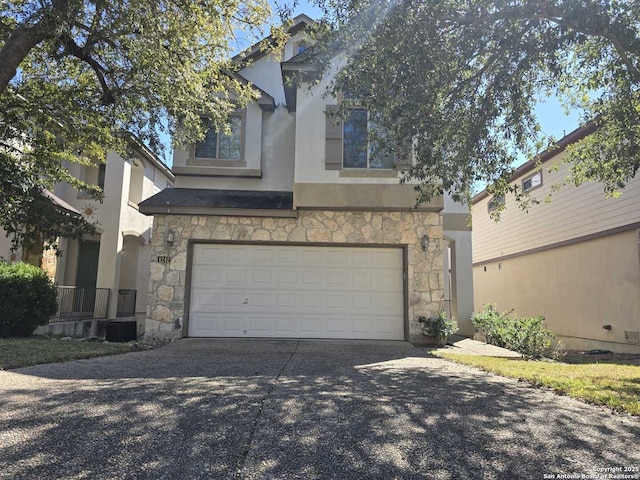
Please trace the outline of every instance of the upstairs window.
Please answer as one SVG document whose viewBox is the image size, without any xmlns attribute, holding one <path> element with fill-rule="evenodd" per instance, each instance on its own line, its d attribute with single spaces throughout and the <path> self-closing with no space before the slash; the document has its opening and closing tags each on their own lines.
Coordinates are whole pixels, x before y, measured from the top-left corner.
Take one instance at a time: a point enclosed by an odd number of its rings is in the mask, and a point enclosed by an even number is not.
<svg viewBox="0 0 640 480">
<path fill-rule="evenodd" d="M 490 213 L 496 210 L 505 205 L 505 196 L 503 195 L 496 195 L 498 196 L 495 196 L 487 203 L 488 211 Z"/>
<path fill-rule="evenodd" d="M 375 125 L 371 120 L 367 110 L 360 108 L 355 108 L 350 110 L 348 115 L 343 124 L 343 164 L 344 168 L 394 169 L 395 165 L 393 152 L 387 150 L 383 150 L 377 145 L 369 139 L 369 132 Z"/>
<path fill-rule="evenodd" d="M 98 172 L 97 185 L 104 191 L 105 182 L 106 166 L 104 163 L 101 163 L 98 168 Z"/>
<path fill-rule="evenodd" d="M 205 137 L 202 141 L 196 143 L 195 150 L 195 157 L 199 159 L 217 159 L 222 160 L 237 161 L 242 158 L 242 140 L 243 120 L 241 115 L 234 115 L 229 118 L 229 134 L 222 131 L 218 131 L 207 119 L 205 122 L 208 128 Z"/>
<path fill-rule="evenodd" d="M 309 48 L 309 44 L 305 41 L 301 41 L 294 44 L 294 55 L 300 54 Z"/>
<path fill-rule="evenodd" d="M 542 172 L 536 172 L 522 180 L 522 191 L 527 192 L 541 186 L 542 184 Z"/>
</svg>

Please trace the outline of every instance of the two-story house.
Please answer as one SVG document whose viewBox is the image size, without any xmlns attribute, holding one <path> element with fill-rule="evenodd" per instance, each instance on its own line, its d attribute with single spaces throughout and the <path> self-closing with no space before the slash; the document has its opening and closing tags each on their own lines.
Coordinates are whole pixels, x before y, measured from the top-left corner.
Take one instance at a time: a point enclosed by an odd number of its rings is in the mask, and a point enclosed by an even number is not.
<svg viewBox="0 0 640 480">
<path fill-rule="evenodd" d="M 319 84 L 310 85 L 291 73 L 309 67 L 293 58 L 306 47 L 309 17 L 297 16 L 281 58 L 265 53 L 256 46 L 235 60 L 242 62 L 238 75 L 260 90 L 260 99 L 232 115 L 229 134 L 210 129 L 202 142 L 174 151 L 173 171 L 176 176 L 175 189 L 167 189 L 141 203 L 140 211 L 154 216 L 146 333 L 151 336 L 230 337 L 268 337 L 421 340 L 417 316 L 432 316 L 444 308 L 458 318 L 463 333 L 472 333 L 469 318 L 472 311 L 471 252 L 468 210 L 443 196 L 417 207 L 414 185 L 399 183 L 402 170 L 408 168 L 391 155 L 375 157 L 367 141 L 367 111 L 355 111 L 344 124 L 327 115 L 339 102 L 323 95 L 333 72 L 329 72 Z"/>
<path fill-rule="evenodd" d="M 552 148 L 518 168 L 510 180 L 540 202 L 526 212 L 517 207 L 513 194 L 497 198 L 484 191 L 473 199 L 473 245 L 475 308 L 480 311 L 482 304 L 495 304 L 500 311 L 514 309 L 521 316 L 545 315 L 547 327 L 569 348 L 581 350 L 604 349 L 619 352 L 640 353 L 640 179 L 636 176 L 616 198 L 606 198 L 602 184 L 589 182 L 577 187 L 569 185 L 557 190 L 553 188 L 568 176 L 569 166 L 562 162 L 566 147 L 593 132 L 595 125 L 587 124 L 564 137 Z M 506 208 L 497 224 L 489 217 L 490 211 L 506 201 Z"/>
<path fill-rule="evenodd" d="M 141 201 L 174 184 L 174 175 L 160 159 L 135 137 L 128 135 L 127 139 L 131 147 L 131 158 L 125 158 L 112 151 L 108 152 L 106 162 L 97 162 L 92 166 L 73 164 L 66 165 L 72 175 L 90 184 L 97 185 L 103 189 L 104 199 L 98 202 L 67 184 L 58 184 L 49 195 L 59 206 L 81 215 L 97 226 L 95 235 L 77 240 L 59 238 L 60 255 L 56 256 L 54 250 L 44 250 L 40 263 L 57 285 L 59 309 L 51 321 L 59 326 L 53 331 L 68 334 L 95 333 L 95 319 L 137 318 L 139 334 L 143 332 L 149 277 L 149 266 L 152 218 L 139 212 L 138 205 Z M 0 234 L 0 257 L 10 260 L 21 260 L 22 251 L 10 252 L 11 244 L 6 235 Z"/>
</svg>

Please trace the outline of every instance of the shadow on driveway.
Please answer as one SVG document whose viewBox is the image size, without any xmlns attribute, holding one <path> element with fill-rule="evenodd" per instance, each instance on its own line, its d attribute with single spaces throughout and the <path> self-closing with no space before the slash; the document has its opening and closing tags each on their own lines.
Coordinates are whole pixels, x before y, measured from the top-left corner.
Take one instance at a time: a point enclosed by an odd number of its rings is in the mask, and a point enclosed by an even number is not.
<svg viewBox="0 0 640 480">
<path fill-rule="evenodd" d="M 637 418 L 622 415 L 434 357 L 404 342 L 378 342 L 267 340 L 212 340 L 186 339 L 152 351 L 32 367 L 0 373 L 0 478 L 33 479 L 60 478 L 211 479 L 410 479 L 417 478 L 468 479 L 542 479 L 545 474 L 594 474 L 594 468 L 640 466 L 640 426 Z"/>
</svg>

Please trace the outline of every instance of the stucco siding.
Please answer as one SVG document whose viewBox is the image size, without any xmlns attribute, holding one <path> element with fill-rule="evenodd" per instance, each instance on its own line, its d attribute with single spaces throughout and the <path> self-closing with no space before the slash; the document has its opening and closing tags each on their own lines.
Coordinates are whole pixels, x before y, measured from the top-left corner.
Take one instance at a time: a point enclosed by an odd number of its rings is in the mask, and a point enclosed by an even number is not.
<svg viewBox="0 0 640 480">
<path fill-rule="evenodd" d="M 500 311 L 514 309 L 522 316 L 544 315 L 549 329 L 567 344 L 568 348 L 606 348 L 616 351 L 640 352 L 640 346 L 625 343 L 624 331 L 640 331 L 640 261 L 639 240 L 640 230 L 633 230 L 592 240 L 516 257 L 475 265 L 473 270 L 475 301 L 475 310 L 480 311 L 482 304 L 496 304 Z M 602 329 L 603 325 L 611 325 L 611 330 Z"/>
<path fill-rule="evenodd" d="M 400 172 L 388 177 L 369 177 L 364 171 L 362 176 L 341 176 L 341 170 L 329 170 L 325 169 L 326 135 L 325 129 L 327 105 L 336 105 L 338 101 L 324 95 L 331 76 L 327 75 L 319 84 L 309 89 L 305 83 L 298 91 L 298 96 L 296 116 L 296 130 L 295 153 L 296 158 L 295 183 L 387 184 L 398 184 L 401 174 Z M 336 59 L 333 68 L 337 69 L 343 64 L 342 60 Z"/>
<path fill-rule="evenodd" d="M 531 207 L 527 213 L 518 208 L 513 195 L 508 195 L 506 199 L 507 208 L 502 214 L 501 221 L 497 223 L 490 219 L 487 208 L 490 197 L 482 200 L 473 205 L 473 255 L 474 263 L 481 262 L 573 239 L 622 226 L 640 222 L 640 177 L 632 180 L 617 198 L 606 198 L 601 184 L 587 183 L 579 187 L 566 186 L 552 193 L 552 186 L 567 177 L 567 166 L 562 164 L 558 171 L 549 171 L 555 161 L 549 161 L 542 166 L 543 185 L 530 193 L 542 203 Z M 551 193 L 551 201 L 547 203 L 545 199 Z"/>
<path fill-rule="evenodd" d="M 244 167 L 235 168 L 231 165 L 227 168 L 221 168 L 201 166 L 194 168 L 192 174 L 184 175 L 190 171 L 187 163 L 189 154 L 186 150 L 174 149 L 174 166 L 177 176 L 175 182 L 176 188 L 206 188 L 244 190 L 293 191 L 295 120 L 294 114 L 290 114 L 285 107 L 277 107 L 274 112 L 260 111 L 261 128 L 249 130 L 250 122 L 247 126 L 243 139 L 245 143 L 245 151 L 253 152 L 260 157 L 252 160 Z M 251 170 L 260 172 L 258 176 L 248 177 L 238 177 Z M 186 166 L 186 170 L 181 169 Z"/>
</svg>

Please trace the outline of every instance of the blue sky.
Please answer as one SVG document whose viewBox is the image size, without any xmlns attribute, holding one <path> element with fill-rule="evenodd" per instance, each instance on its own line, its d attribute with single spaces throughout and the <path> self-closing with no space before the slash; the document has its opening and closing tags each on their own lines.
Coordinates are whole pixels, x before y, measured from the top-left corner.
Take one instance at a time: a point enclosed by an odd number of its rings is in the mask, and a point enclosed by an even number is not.
<svg viewBox="0 0 640 480">
<path fill-rule="evenodd" d="M 578 112 L 571 112 L 568 116 L 556 98 L 550 97 L 541 101 L 536 110 L 536 113 L 544 134 L 551 136 L 558 140 L 578 127 L 580 119 Z M 305 14 L 312 18 L 319 18 L 322 12 L 313 4 L 305 0 L 301 0 L 293 10 L 294 16 L 300 14 Z M 172 160 L 171 147 L 169 146 L 160 155 L 170 167 L 172 164 Z M 275 12 L 278 5 L 291 4 L 288 0 L 284 2 L 269 1 Z M 249 46 L 249 41 L 243 41 L 240 34 L 238 39 L 240 43 L 238 51 Z M 171 141 L 167 137 L 162 140 L 169 145 Z M 523 158 L 518 164 L 523 163 L 528 159 Z"/>
</svg>

